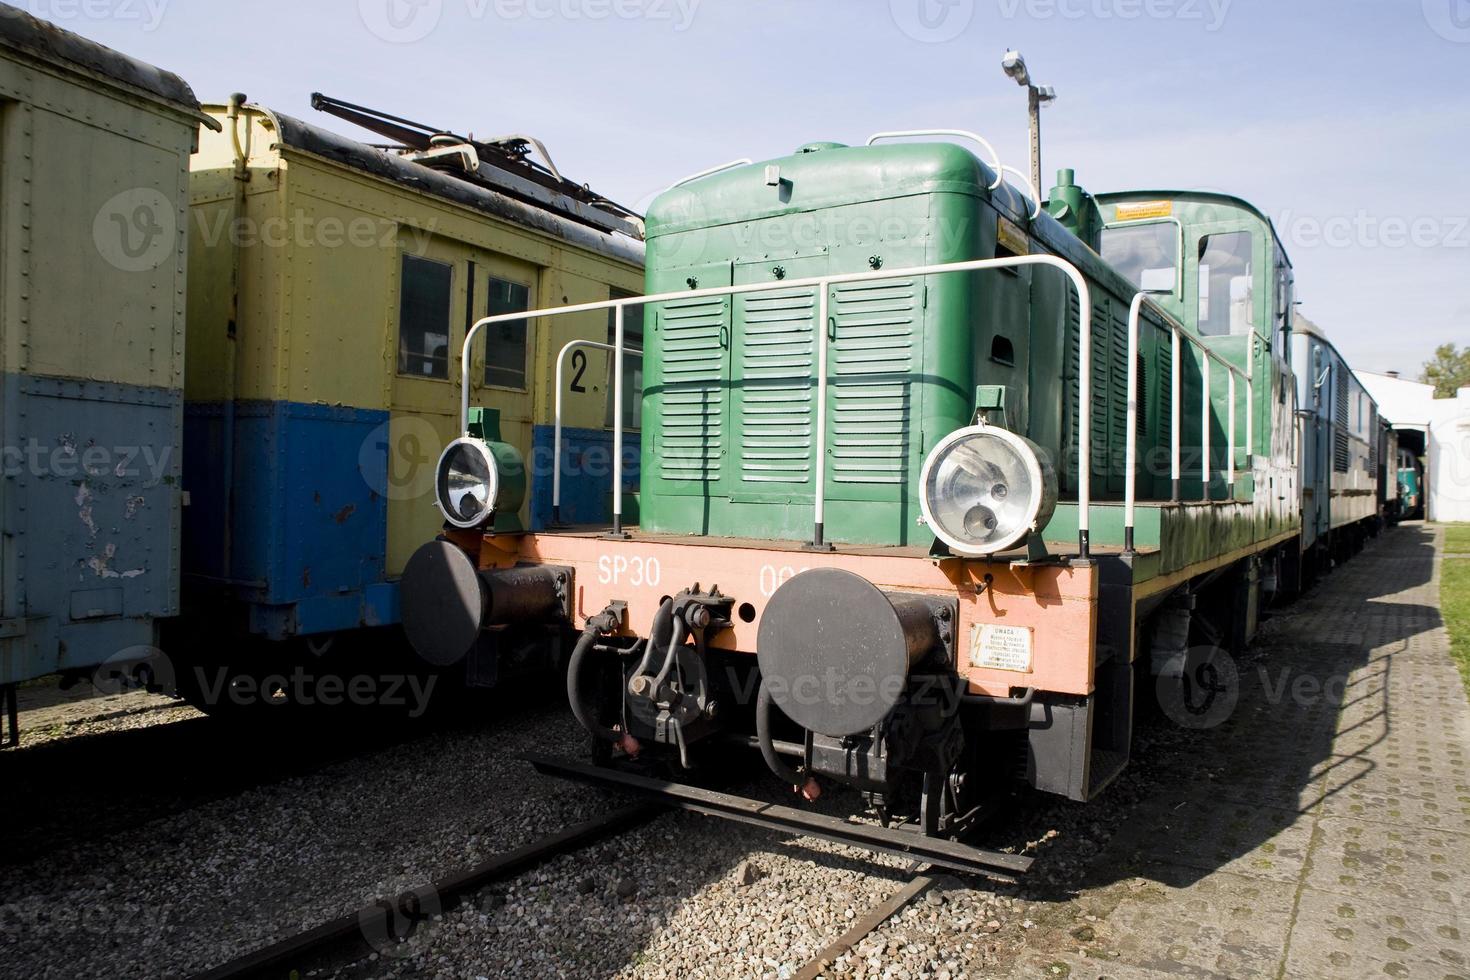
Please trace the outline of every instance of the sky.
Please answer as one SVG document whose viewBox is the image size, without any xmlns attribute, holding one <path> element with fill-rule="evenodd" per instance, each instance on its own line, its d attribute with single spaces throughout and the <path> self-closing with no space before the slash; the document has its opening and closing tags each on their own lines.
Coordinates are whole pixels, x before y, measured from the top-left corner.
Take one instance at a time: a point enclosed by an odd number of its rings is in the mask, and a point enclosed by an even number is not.
<svg viewBox="0 0 1470 980">
<path fill-rule="evenodd" d="M 1025 95 L 999 68 L 1008 46 L 1023 51 L 1035 82 L 1055 87 L 1059 99 L 1043 115 L 1043 173 L 1070 166 L 1087 190 L 1212 189 L 1245 197 L 1274 219 L 1295 265 L 1302 312 L 1322 327 L 1358 370 L 1416 375 L 1437 344 L 1470 342 L 1470 0 L 310 0 L 18 0 L 31 13 L 184 77 L 204 102 L 223 102 L 231 92 L 350 135 L 367 135 L 308 106 L 314 91 L 480 138 L 526 132 L 544 140 L 564 174 L 639 208 L 677 178 L 732 159 L 778 157 L 813 139 L 857 144 L 881 129 L 956 128 L 979 132 L 996 145 L 1003 162 L 1028 170 Z"/>
</svg>

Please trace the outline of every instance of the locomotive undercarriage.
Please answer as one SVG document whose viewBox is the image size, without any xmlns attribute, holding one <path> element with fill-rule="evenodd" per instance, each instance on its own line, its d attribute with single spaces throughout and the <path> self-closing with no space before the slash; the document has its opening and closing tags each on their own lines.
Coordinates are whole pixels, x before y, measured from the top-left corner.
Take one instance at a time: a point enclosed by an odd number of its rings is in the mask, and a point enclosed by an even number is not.
<svg viewBox="0 0 1470 980">
<path fill-rule="evenodd" d="M 568 693 L 578 718 L 593 735 L 593 762 L 606 766 L 619 750 L 624 757 L 687 772 L 733 744 L 757 748 L 770 772 L 810 801 L 820 796 L 822 780 L 859 790 L 884 827 L 909 825 L 930 837 L 960 838 L 985 810 L 985 788 L 1004 784 L 981 776 L 973 763 L 994 724 L 966 706 L 966 682 L 953 671 L 952 637 L 919 654 L 891 706 L 874 725 L 849 734 L 825 734 L 797 725 L 779 707 L 754 655 L 709 647 L 710 640 L 729 627 L 734 600 L 714 587 L 705 592 L 697 583 L 664 601 L 645 635 L 633 640 L 611 634 L 622 626 L 625 610 L 614 604 L 590 620 L 568 667 Z M 943 600 L 916 598 L 937 625 Z"/>
</svg>

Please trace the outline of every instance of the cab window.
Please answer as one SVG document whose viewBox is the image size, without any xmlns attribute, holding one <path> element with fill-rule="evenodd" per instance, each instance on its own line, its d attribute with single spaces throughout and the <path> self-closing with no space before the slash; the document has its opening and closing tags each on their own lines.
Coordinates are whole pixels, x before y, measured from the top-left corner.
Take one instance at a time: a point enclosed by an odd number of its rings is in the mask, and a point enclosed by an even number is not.
<svg viewBox="0 0 1470 980">
<path fill-rule="evenodd" d="M 1251 332 L 1254 306 L 1254 290 L 1252 264 L 1253 236 L 1247 231 L 1204 236 L 1200 241 L 1198 254 L 1199 332 L 1205 336 L 1242 335 Z"/>
<path fill-rule="evenodd" d="M 529 345 L 527 320 L 521 319 L 491 325 L 485 328 L 486 342 L 484 384 L 490 386 L 527 391 L 527 380 Z M 489 294 L 486 315 L 493 316 L 526 311 L 529 307 L 529 286 L 491 277 L 488 282 Z"/>
<path fill-rule="evenodd" d="M 1102 236 L 1102 257 L 1121 274 L 1141 290 L 1173 292 L 1177 283 L 1178 253 L 1178 227 L 1172 222 L 1151 222 L 1115 226 L 1104 229 Z"/>
<path fill-rule="evenodd" d="M 452 281 L 452 265 L 406 254 L 402 257 L 398 349 L 398 374 L 412 377 L 440 379 L 448 379 L 450 305 Z"/>
</svg>

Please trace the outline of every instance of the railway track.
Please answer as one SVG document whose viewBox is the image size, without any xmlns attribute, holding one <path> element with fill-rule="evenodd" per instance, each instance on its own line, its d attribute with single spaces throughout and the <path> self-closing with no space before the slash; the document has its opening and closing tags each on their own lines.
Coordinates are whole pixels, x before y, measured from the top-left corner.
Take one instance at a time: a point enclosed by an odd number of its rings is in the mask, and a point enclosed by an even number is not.
<svg viewBox="0 0 1470 980">
<path fill-rule="evenodd" d="M 469 895 L 490 884 L 518 876 L 557 857 L 579 850 L 619 832 L 637 827 L 666 812 L 666 808 L 654 802 L 639 802 L 610 811 L 521 847 L 499 854 L 468 870 L 379 901 L 194 976 L 193 980 L 263 980 L 304 975 L 307 970 L 355 962 L 384 947 L 407 941 L 423 923 L 458 906 Z"/>
<path fill-rule="evenodd" d="M 826 974 L 841 957 L 853 951 L 865 938 L 912 902 L 918 899 L 936 883 L 937 879 L 929 874 L 930 866 L 926 864 L 917 864 L 910 869 L 908 882 L 890 898 L 876 906 L 860 919 L 846 932 L 831 943 L 792 975 L 792 980 L 813 980 Z"/>
<path fill-rule="evenodd" d="M 962 861 L 956 843 L 927 841 L 913 834 L 901 842 L 867 840 L 863 835 L 872 831 L 843 821 L 809 818 L 788 826 L 788 808 L 750 802 L 730 812 L 735 797 L 704 790 L 696 799 L 655 795 L 608 812 L 518 848 L 495 856 L 464 872 L 399 893 L 195 975 L 191 980 L 271 980 L 348 966 L 376 953 L 390 955 L 428 923 L 455 910 L 469 897 L 490 884 L 513 879 L 556 858 L 586 848 L 616 834 L 636 828 L 676 808 L 756 825 L 778 832 L 821 837 L 892 854 L 934 851 L 933 860 L 913 859 L 901 888 L 869 911 L 792 976 L 802 980 L 816 980 L 877 929 L 936 884 L 938 870 L 949 868 L 992 879 L 1015 880 L 1031 864 L 1030 858 L 972 849 Z M 649 789 L 636 783 L 619 789 L 649 796 Z M 538 768 L 548 767 L 551 759 L 531 757 Z M 563 762 L 557 775 L 571 776 Z"/>
</svg>

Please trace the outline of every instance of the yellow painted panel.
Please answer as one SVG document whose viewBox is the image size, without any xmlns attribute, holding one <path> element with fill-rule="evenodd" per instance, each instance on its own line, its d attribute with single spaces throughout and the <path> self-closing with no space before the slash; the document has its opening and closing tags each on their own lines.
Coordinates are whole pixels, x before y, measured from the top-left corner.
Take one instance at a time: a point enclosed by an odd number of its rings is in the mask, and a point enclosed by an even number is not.
<svg viewBox="0 0 1470 980">
<path fill-rule="evenodd" d="M 363 214 L 346 206 L 292 192 L 288 196 L 287 223 L 264 234 L 256 248 L 291 252 L 289 267 L 290 327 L 281 344 L 289 346 L 284 397 L 290 401 L 387 409 L 385 374 L 393 365 L 394 342 L 388 330 L 396 318 L 396 296 L 391 284 L 399 255 L 397 227 L 393 222 Z"/>
<path fill-rule="evenodd" d="M 23 110 L 29 124 L 29 150 L 37 176 L 30 181 L 28 323 L 23 365 L 29 373 L 163 387 L 181 387 L 183 380 L 184 231 L 186 218 L 185 166 L 192 134 L 180 124 L 177 144 L 162 147 L 42 109 Z"/>
</svg>

